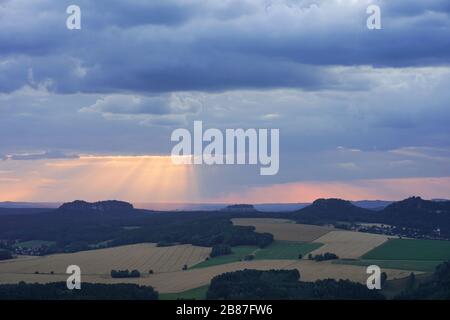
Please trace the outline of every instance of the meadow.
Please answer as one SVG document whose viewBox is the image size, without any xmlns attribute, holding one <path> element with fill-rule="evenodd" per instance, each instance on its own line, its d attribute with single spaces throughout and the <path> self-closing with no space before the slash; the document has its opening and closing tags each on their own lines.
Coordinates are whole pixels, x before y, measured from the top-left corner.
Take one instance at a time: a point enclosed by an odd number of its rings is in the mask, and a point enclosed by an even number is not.
<svg viewBox="0 0 450 320">
<path fill-rule="evenodd" d="M 283 219 L 257 218 L 237 218 L 232 220 L 234 225 L 245 226 L 255 226 L 256 232 L 263 233 L 269 233 L 273 235 L 275 240 L 298 242 L 310 242 L 315 240 L 335 229 L 328 227 L 302 224 L 298 224 L 291 220 Z"/>
<path fill-rule="evenodd" d="M 264 248 L 260 248 L 255 246 L 239 246 L 231 248 L 233 252 L 232 254 L 211 258 L 191 267 L 191 269 L 200 268 L 204 268 L 212 266 L 230 263 L 244 260 L 244 256 L 253 255 L 253 260 L 298 260 L 300 255 L 304 256 L 323 245 L 319 243 L 300 243 L 284 241 L 276 241 Z"/>
<path fill-rule="evenodd" d="M 264 249 L 259 249 L 255 251 L 255 260 L 271 260 L 275 259 L 282 260 L 284 259 L 293 260 L 299 259 L 299 255 L 305 256 L 310 252 L 317 249 L 323 245 L 320 243 L 299 243 L 283 241 L 276 241 Z"/>
<path fill-rule="evenodd" d="M 226 264 L 243 260 L 245 256 L 252 254 L 259 249 L 257 246 L 237 246 L 232 248 L 232 254 L 225 255 L 212 258 L 210 258 L 190 267 L 190 269 L 203 268 L 219 265 Z"/>
<path fill-rule="evenodd" d="M 429 240 L 413 239 L 392 239 L 362 256 L 362 259 L 375 260 L 405 260 L 428 261 L 443 261 L 450 260 L 450 241 Z"/>
<path fill-rule="evenodd" d="M 210 285 L 205 285 L 207 286 L 203 286 L 185 291 L 178 293 L 163 293 L 159 295 L 159 300 L 205 300 L 209 286 Z"/>
</svg>

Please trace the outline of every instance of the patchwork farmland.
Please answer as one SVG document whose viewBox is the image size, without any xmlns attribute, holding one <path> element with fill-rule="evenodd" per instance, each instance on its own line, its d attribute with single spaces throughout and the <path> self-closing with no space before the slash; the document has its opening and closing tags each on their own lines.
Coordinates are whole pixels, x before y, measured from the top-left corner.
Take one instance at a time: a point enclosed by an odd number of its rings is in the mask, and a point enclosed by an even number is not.
<svg viewBox="0 0 450 320">
<path fill-rule="evenodd" d="M 232 263 L 184 271 L 178 271 L 162 273 L 158 273 L 151 275 L 147 274 L 140 278 L 115 279 L 99 274 L 100 275 L 88 274 L 83 276 L 83 281 L 87 282 L 112 284 L 121 283 L 130 283 L 153 286 L 158 291 L 162 293 L 175 293 L 197 288 L 203 286 L 208 285 L 212 278 L 223 273 L 228 272 L 246 269 L 268 270 L 275 269 L 298 269 L 301 274 L 301 279 L 305 281 L 314 281 L 320 279 L 332 278 L 339 279 L 349 279 L 356 282 L 365 283 L 367 276 L 365 267 L 357 266 L 333 264 L 329 262 L 318 263 L 313 261 L 303 260 L 292 261 L 290 260 L 259 260 L 255 261 L 237 262 Z M 0 273 L 0 283 L 16 283 L 20 281 L 43 283 L 66 281 L 66 275 L 60 274 L 51 275 L 47 274 L 20 274 L 8 273 L 6 274 Z M 390 269 L 386 271 L 390 279 L 406 277 L 410 272 Z"/>
<path fill-rule="evenodd" d="M 360 260 L 350 261 L 341 261 L 337 263 L 342 263 L 365 266 L 374 264 L 384 268 L 392 268 L 406 270 L 433 272 L 436 266 L 445 261 L 450 260 L 450 241 L 429 240 L 415 239 L 391 239 L 363 255 Z"/>
<path fill-rule="evenodd" d="M 377 264 L 387 273 L 389 280 L 404 278 L 414 271 L 417 275 L 424 271 L 429 272 L 439 262 L 450 258 L 450 242 L 445 241 L 392 239 L 383 235 L 347 231 L 326 227 L 310 225 L 296 224 L 289 220 L 277 219 L 233 219 L 233 224 L 254 226 L 258 232 L 268 232 L 274 234 L 275 242 L 264 248 L 253 246 L 240 246 L 232 248 L 233 254 L 210 258 L 211 248 L 188 245 L 178 245 L 166 247 L 158 247 L 154 244 L 146 243 L 66 254 L 57 254 L 41 257 L 24 257 L 0 262 L 0 283 L 16 283 L 20 281 L 42 283 L 65 281 L 67 276 L 65 272 L 68 265 L 76 264 L 82 268 L 82 281 L 86 282 L 111 284 L 122 283 L 132 283 L 152 286 L 161 293 L 178 293 L 190 290 L 204 294 L 205 288 L 213 277 L 223 273 L 245 269 L 269 270 L 274 269 L 299 269 L 303 282 L 329 278 L 344 279 L 365 283 L 367 278 L 366 265 Z M 109 273 L 112 269 L 127 270 L 138 269 L 141 273 L 141 278 L 112 279 Z M 314 255 L 327 252 L 335 253 L 341 260 L 319 262 L 307 260 L 308 252 Z M 244 261 L 249 254 L 253 257 L 253 261 Z M 186 264 L 188 270 L 182 270 Z"/>
<path fill-rule="evenodd" d="M 275 239 L 279 240 L 301 242 L 311 242 L 324 245 L 312 252 L 312 254 L 321 254 L 327 252 L 333 253 L 344 259 L 355 259 L 360 257 L 371 250 L 387 241 L 389 237 L 381 235 L 340 230 L 328 227 L 301 224 L 297 224 L 290 220 L 280 219 L 262 219 L 255 218 L 251 219 L 232 219 L 234 224 L 239 225 L 254 226 L 257 232 L 267 232 L 273 234 Z"/>
</svg>

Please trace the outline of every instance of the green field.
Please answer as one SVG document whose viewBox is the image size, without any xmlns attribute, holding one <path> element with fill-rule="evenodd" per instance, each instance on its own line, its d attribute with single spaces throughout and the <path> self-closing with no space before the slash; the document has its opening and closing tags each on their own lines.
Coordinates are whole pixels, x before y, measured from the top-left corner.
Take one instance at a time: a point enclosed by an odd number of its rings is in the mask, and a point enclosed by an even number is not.
<svg viewBox="0 0 450 320">
<path fill-rule="evenodd" d="M 362 260 L 403 260 L 426 261 L 443 261 L 450 260 L 450 241 L 428 240 L 404 239 L 392 239 L 362 256 Z"/>
<path fill-rule="evenodd" d="M 263 249 L 258 249 L 255 253 L 255 259 L 260 260 L 281 259 L 294 260 L 298 259 L 300 254 L 304 256 L 310 252 L 322 246 L 324 244 L 316 243 L 300 243 L 281 241 L 276 241 L 267 247 Z"/>
<path fill-rule="evenodd" d="M 395 269 L 413 271 L 433 272 L 436 266 L 441 263 L 441 261 L 421 260 L 423 261 L 417 260 L 339 260 L 332 262 L 338 264 L 343 264 L 363 266 L 376 265 L 382 268 Z"/>
<path fill-rule="evenodd" d="M 265 248 L 259 248 L 255 246 L 238 246 L 232 248 L 233 253 L 229 255 L 215 257 L 191 267 L 191 269 L 208 267 L 212 266 L 240 261 L 247 255 L 253 254 L 255 260 L 274 260 L 279 259 L 294 260 L 298 259 L 299 254 L 305 255 L 323 245 L 319 243 L 299 243 L 283 241 L 276 241 Z"/>
<path fill-rule="evenodd" d="M 179 293 L 170 293 L 160 294 L 159 296 L 159 300 L 205 300 L 209 285 L 205 285 L 207 286 L 204 286 Z"/>
<path fill-rule="evenodd" d="M 43 246 L 51 246 L 55 244 L 55 242 L 39 240 L 33 240 L 29 241 L 21 242 L 14 244 L 13 248 L 14 247 L 20 247 L 29 249 L 30 248 L 39 248 Z"/>
<path fill-rule="evenodd" d="M 221 256 L 212 258 L 206 261 L 204 261 L 191 267 L 190 269 L 210 267 L 211 266 L 225 264 L 240 261 L 247 255 L 254 253 L 258 248 L 257 246 L 237 246 L 232 248 L 233 253 L 228 255 Z"/>
</svg>

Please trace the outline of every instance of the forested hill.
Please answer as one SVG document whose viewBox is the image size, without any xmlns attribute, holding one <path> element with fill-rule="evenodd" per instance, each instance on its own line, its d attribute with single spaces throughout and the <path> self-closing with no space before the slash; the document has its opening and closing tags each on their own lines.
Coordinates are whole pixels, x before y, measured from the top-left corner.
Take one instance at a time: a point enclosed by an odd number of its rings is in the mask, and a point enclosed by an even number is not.
<svg viewBox="0 0 450 320">
<path fill-rule="evenodd" d="M 132 204 L 126 202 L 114 200 L 103 201 L 91 203 L 85 201 L 77 200 L 69 203 L 65 203 L 59 207 L 58 211 L 76 211 L 83 212 L 87 211 L 96 212 L 118 212 L 131 211 L 134 209 Z"/>
<path fill-rule="evenodd" d="M 349 201 L 338 199 L 318 199 L 309 206 L 303 208 L 292 214 L 292 218 L 300 222 L 307 223 L 333 223 L 337 221 L 347 221 L 352 222 L 374 220 L 379 215 L 379 211 L 374 211 L 355 206 Z"/>
<path fill-rule="evenodd" d="M 430 232 L 439 230 L 439 233 L 444 236 L 450 237 L 450 201 L 432 201 L 424 200 L 419 197 L 412 197 L 405 200 L 393 203 L 380 212 L 382 221 L 388 224 L 411 228 L 415 228 Z"/>
<path fill-rule="evenodd" d="M 358 207 L 348 201 L 337 199 L 319 199 L 309 206 L 299 210 L 291 214 L 291 218 L 299 222 L 305 223 L 322 224 L 340 222 L 370 222 L 387 224 L 401 228 L 409 228 L 416 229 L 425 234 L 432 234 L 450 238 L 450 201 L 439 201 L 425 200 L 418 197 L 412 197 L 404 200 L 392 203 L 382 210 L 371 210 Z"/>
<path fill-rule="evenodd" d="M 58 252 L 71 252 L 98 248 L 105 246 L 114 246 L 147 242 L 167 244 L 175 243 L 190 244 L 209 247 L 222 244 L 233 246 L 240 245 L 252 245 L 265 246 L 273 242 L 273 236 L 266 233 L 256 233 L 254 227 L 233 226 L 231 219 L 235 215 L 224 212 L 157 212 L 135 209 L 129 204 L 117 201 L 111 201 L 95 203 L 89 203 L 81 201 L 77 201 L 62 205 L 59 209 L 50 212 L 37 214 L 0 216 L 0 239 L 5 240 L 9 243 L 13 241 L 20 241 L 41 240 L 55 243 L 41 254 L 46 254 Z"/>
</svg>

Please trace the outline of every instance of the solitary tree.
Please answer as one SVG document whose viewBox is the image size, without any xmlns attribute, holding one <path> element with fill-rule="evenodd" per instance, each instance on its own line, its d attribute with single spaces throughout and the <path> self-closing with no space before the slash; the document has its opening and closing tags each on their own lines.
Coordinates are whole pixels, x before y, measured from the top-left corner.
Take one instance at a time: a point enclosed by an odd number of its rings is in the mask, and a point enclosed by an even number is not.
<svg viewBox="0 0 450 320">
<path fill-rule="evenodd" d="M 381 275 L 381 285 L 384 286 L 385 282 L 386 282 L 388 277 L 386 272 L 382 272 Z"/>
</svg>

